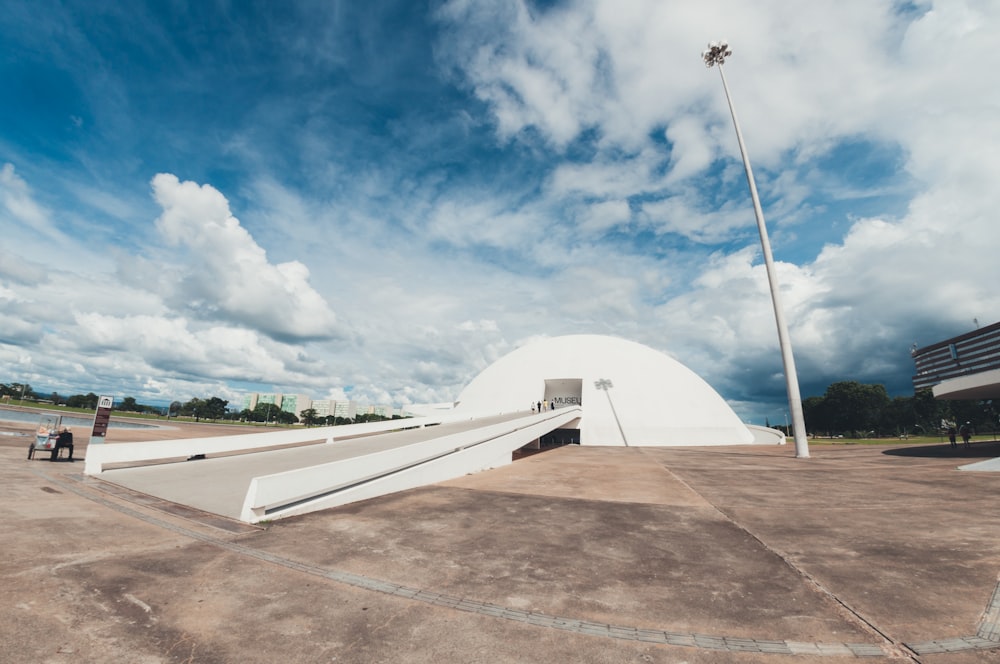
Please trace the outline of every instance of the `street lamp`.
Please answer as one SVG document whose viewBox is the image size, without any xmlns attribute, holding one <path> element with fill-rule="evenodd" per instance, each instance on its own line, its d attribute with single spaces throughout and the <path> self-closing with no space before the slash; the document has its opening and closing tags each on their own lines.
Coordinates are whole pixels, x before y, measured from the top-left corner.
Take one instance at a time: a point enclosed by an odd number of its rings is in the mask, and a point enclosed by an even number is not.
<svg viewBox="0 0 1000 664">
<path fill-rule="evenodd" d="M 725 75 L 723 65 L 726 58 L 732 55 L 728 42 L 709 42 L 707 50 L 701 54 L 707 68 L 718 65 L 739 145 L 752 200 L 763 252 L 777 328 L 784 369 L 797 458 L 809 458 L 809 453 L 798 381 L 788 331 L 779 297 L 779 289 L 770 245 L 761 206 L 750 163 Z"/>
</svg>

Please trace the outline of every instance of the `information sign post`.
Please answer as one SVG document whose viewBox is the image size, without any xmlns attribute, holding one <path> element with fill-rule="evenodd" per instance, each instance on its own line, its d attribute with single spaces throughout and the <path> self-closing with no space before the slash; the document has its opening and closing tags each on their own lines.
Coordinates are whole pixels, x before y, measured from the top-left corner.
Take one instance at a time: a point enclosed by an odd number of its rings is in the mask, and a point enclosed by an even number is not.
<svg viewBox="0 0 1000 664">
<path fill-rule="evenodd" d="M 96 411 L 90 440 L 90 444 L 97 444 L 104 443 L 113 404 L 113 397 L 109 396 L 99 396 L 98 406 Z"/>
</svg>

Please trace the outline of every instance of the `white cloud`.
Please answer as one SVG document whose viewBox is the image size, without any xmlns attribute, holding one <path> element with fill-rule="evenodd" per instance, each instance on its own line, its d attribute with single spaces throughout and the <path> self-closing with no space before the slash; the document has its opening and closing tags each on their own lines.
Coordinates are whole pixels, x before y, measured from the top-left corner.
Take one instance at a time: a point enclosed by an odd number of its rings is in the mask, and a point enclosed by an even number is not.
<svg viewBox="0 0 1000 664">
<path fill-rule="evenodd" d="M 216 326 L 204 328 L 193 327 L 189 321 L 183 319 L 140 315 L 123 317 L 104 316 L 98 313 L 87 313 L 76 316 L 77 334 L 76 345 L 85 352 L 94 353 L 127 346 L 147 367 L 146 374 L 187 374 L 220 380 L 235 380 L 250 382 L 267 380 L 282 383 L 301 380 L 301 367 L 295 372 L 289 366 L 300 362 L 296 357 L 300 351 L 290 346 L 273 342 L 250 330 Z"/>
<path fill-rule="evenodd" d="M 524 245 L 525 239 L 538 232 L 540 220 L 527 210 L 511 211 L 499 206 L 499 202 L 484 196 L 478 200 L 454 199 L 439 202 L 427 219 L 426 231 L 433 237 L 459 247 L 481 245 L 504 248 Z"/>
<path fill-rule="evenodd" d="M 583 163 L 569 162 L 557 165 L 549 179 L 548 190 L 551 195 L 562 198 L 592 197 L 601 198 L 624 198 L 656 188 L 654 169 L 666 157 L 650 147 L 634 154 L 609 156 L 600 155 L 591 161 Z"/>
<path fill-rule="evenodd" d="M 302 262 L 292 261 L 274 265 L 268 262 L 265 250 L 259 246 L 231 213 L 226 198 L 211 186 L 179 181 L 177 177 L 169 174 L 158 174 L 152 181 L 154 196 L 164 211 L 156 222 L 165 239 L 173 245 L 184 245 L 189 257 L 184 279 L 170 296 L 175 303 L 187 303 L 190 308 L 208 319 L 223 318 L 242 323 L 282 339 L 332 338 L 339 335 L 334 314 L 324 299 L 309 283 L 309 270 Z"/>
<path fill-rule="evenodd" d="M 20 284 L 30 284 L 42 282 L 48 279 L 48 273 L 44 265 L 23 258 L 16 254 L 0 250 L 0 278 Z"/>
<path fill-rule="evenodd" d="M 723 239 L 735 229 L 746 228 L 748 220 L 752 222 L 753 218 L 749 204 L 737 208 L 728 204 L 722 208 L 708 212 L 701 210 L 702 202 L 697 199 L 697 193 L 690 191 L 682 191 L 676 195 L 656 201 L 647 202 L 642 205 L 642 219 L 658 233 L 674 233 L 702 243 L 709 243 Z"/>
<path fill-rule="evenodd" d="M 631 214 L 628 202 L 623 200 L 609 200 L 592 204 L 583 208 L 578 216 L 579 223 L 578 228 L 588 234 L 599 234 L 615 227 L 627 225 Z"/>
<path fill-rule="evenodd" d="M 478 321 L 464 321 L 458 325 L 458 329 L 464 331 L 483 331 L 494 332 L 498 331 L 498 327 L 495 321 L 491 320 L 480 320 Z"/>
<path fill-rule="evenodd" d="M 672 144 L 671 152 L 672 162 L 669 174 L 666 180 L 668 184 L 682 180 L 703 171 L 709 167 L 714 156 L 712 142 L 701 119 L 690 116 L 682 116 L 670 122 L 666 132 L 666 137 Z"/>
<path fill-rule="evenodd" d="M 18 315 L 10 315 L 6 313 L 0 313 L 0 343 L 28 344 L 35 340 L 42 333 L 43 329 L 40 325 L 32 321 L 28 321 Z M 3 294 L 0 292 L 0 302 L 3 302 Z"/>
<path fill-rule="evenodd" d="M 591 17 L 582 12 L 556 9 L 541 14 L 532 12 L 521 2 L 482 3 L 454 2 L 441 7 L 439 17 L 463 26 L 455 35 L 459 43 L 454 46 L 443 44 L 457 58 L 469 58 L 463 65 L 474 85 L 476 94 L 494 108 L 500 136 L 506 138 L 515 136 L 527 126 L 540 127 L 548 139 L 561 146 L 574 138 L 579 131 L 597 120 L 593 92 L 603 86 L 600 45 L 592 31 Z"/>
<path fill-rule="evenodd" d="M 27 184 L 15 171 L 13 164 L 7 163 L 0 167 L 0 201 L 6 213 L 12 216 L 15 222 L 27 225 L 36 231 L 52 238 L 58 237 L 59 233 L 51 221 L 49 212 L 35 201 Z"/>
</svg>

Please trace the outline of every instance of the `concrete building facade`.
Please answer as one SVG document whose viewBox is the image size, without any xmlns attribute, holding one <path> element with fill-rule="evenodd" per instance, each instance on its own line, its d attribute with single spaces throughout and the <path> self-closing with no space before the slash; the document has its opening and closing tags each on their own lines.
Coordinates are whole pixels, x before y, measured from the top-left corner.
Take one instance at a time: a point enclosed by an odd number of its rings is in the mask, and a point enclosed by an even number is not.
<svg viewBox="0 0 1000 664">
<path fill-rule="evenodd" d="M 755 436 L 717 392 L 694 372 L 669 356 L 638 343 L 614 337 L 595 335 L 572 335 L 544 339 L 519 348 L 484 370 L 460 394 L 454 409 L 479 416 L 495 413 L 526 411 L 533 405 L 550 411 L 582 405 L 585 414 L 578 424 L 580 444 L 637 446 L 750 444 L 756 442 Z"/>
<path fill-rule="evenodd" d="M 390 405 L 382 404 L 363 406 L 352 400 L 342 400 L 326 399 L 312 400 L 308 395 L 300 394 L 274 394 L 252 393 L 244 396 L 242 400 L 242 409 L 253 410 L 260 403 L 272 404 L 280 410 L 293 414 L 301 419 L 303 411 L 311 408 L 316 411 L 317 418 L 325 418 L 329 416 L 348 418 L 353 420 L 359 413 L 376 414 L 386 418 L 392 418 L 395 413 L 402 414 L 404 409 L 397 411 Z"/>
<path fill-rule="evenodd" d="M 914 391 L 931 388 L 936 397 L 951 399 L 993 398 L 1000 395 L 1000 322 L 920 348 L 916 348 L 911 352 L 916 370 L 913 380 Z"/>
</svg>

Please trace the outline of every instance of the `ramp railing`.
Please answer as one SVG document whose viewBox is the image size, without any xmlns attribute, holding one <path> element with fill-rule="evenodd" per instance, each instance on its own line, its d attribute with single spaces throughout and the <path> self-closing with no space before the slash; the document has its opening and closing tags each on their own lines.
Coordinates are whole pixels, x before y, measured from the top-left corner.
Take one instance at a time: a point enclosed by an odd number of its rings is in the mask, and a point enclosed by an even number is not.
<svg viewBox="0 0 1000 664">
<path fill-rule="evenodd" d="M 456 420 L 454 413 L 439 415 L 324 427 L 287 429 L 265 432 L 250 428 L 247 433 L 228 436 L 210 437 L 129 443 L 106 443 L 89 445 L 86 452 L 84 474 L 98 475 L 110 464 L 134 464 L 162 460 L 181 460 L 200 455 L 226 454 L 245 451 L 254 451 L 266 448 L 309 443 L 331 443 L 338 439 L 355 437 L 370 434 L 435 425 Z"/>
<path fill-rule="evenodd" d="M 552 430 L 577 421 L 582 415 L 581 407 L 571 407 L 523 417 L 388 450 L 289 471 L 253 478 L 247 491 L 240 519 L 250 523 L 323 509 L 444 480 L 511 463 L 511 452 Z"/>
</svg>

